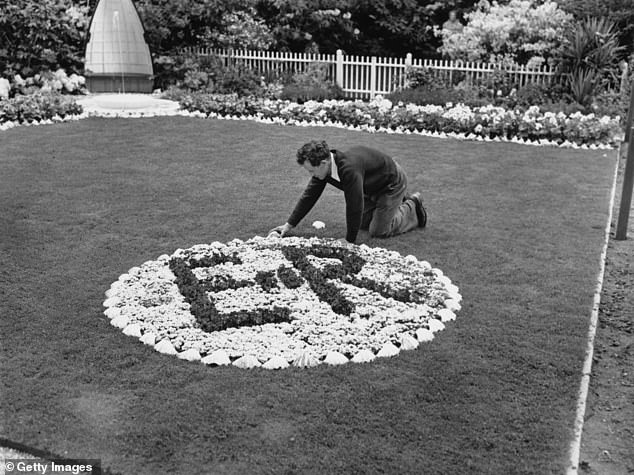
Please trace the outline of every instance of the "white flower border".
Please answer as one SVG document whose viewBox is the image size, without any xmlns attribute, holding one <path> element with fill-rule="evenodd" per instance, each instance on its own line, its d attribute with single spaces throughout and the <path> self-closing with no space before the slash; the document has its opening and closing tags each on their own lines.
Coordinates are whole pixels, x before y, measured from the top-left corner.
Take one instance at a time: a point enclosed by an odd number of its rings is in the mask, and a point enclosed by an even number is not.
<svg viewBox="0 0 634 475">
<path fill-rule="evenodd" d="M 0 132 L 20 126 L 35 126 L 80 120 L 93 117 L 102 118 L 143 118 L 167 116 L 177 116 L 226 120 L 254 121 L 259 123 L 308 127 L 332 127 L 362 132 L 413 135 L 418 135 L 437 138 L 450 138 L 470 141 L 515 143 L 524 145 L 543 146 L 589 150 L 611 150 L 615 148 L 608 144 L 578 144 L 567 140 L 559 144 L 555 141 L 545 140 L 539 140 L 533 141 L 516 137 L 510 139 L 497 137 L 493 138 L 485 137 L 472 133 L 451 133 L 410 130 L 399 126 L 394 129 L 382 127 L 377 128 L 368 125 L 356 126 L 338 122 L 316 120 L 312 121 L 278 118 L 269 119 L 254 115 L 225 115 L 212 112 L 208 115 L 199 111 L 190 112 L 182 109 L 153 110 L 152 108 L 146 108 L 139 110 L 111 110 L 96 108 L 77 115 L 69 115 L 63 118 L 59 116 L 40 121 L 26 122 L 16 122 L 8 121 L 0 124 Z"/>
<path fill-rule="evenodd" d="M 145 344 L 153 346 L 159 352 L 190 361 L 200 361 L 209 365 L 231 365 L 242 368 L 282 369 L 289 366 L 310 367 L 323 363 L 337 365 L 349 362 L 369 362 L 378 357 L 396 356 L 400 351 L 415 349 L 420 343 L 433 340 L 435 332 L 443 330 L 447 321 L 455 320 L 462 299 L 459 290 L 443 272 L 411 255 L 404 257 L 397 252 L 365 245 L 351 246 L 350 251 L 366 259 L 366 268 L 373 257 L 379 262 L 400 261 L 401 269 L 407 268 L 413 276 L 425 274 L 436 300 L 434 309 L 425 303 L 410 303 L 411 320 L 404 320 L 407 310 L 402 309 L 406 305 L 388 298 L 383 300 L 396 308 L 383 313 L 392 313 L 394 322 L 382 315 L 380 325 L 389 324 L 396 329 L 379 335 L 375 329 L 366 333 L 367 338 L 375 338 L 374 342 L 353 336 L 359 343 L 347 343 L 348 348 L 356 348 L 356 354 L 350 358 L 332 348 L 343 346 L 339 343 L 300 343 L 290 338 L 286 341 L 287 347 L 274 345 L 290 323 L 268 324 L 257 327 L 230 328 L 222 331 L 207 333 L 196 327 L 195 319 L 189 310 L 190 306 L 181 294 L 175 282 L 176 278 L 169 267 L 170 258 L 191 255 L 203 257 L 215 252 L 229 255 L 234 251 L 255 247 L 259 256 L 267 246 L 279 244 L 279 238 L 263 238 L 257 236 L 245 242 L 237 239 L 224 244 L 218 242 L 178 250 L 171 256 L 163 255 L 154 261 L 149 261 L 122 274 L 106 293 L 105 313 L 112 325 L 122 330 L 124 334 L 138 338 Z M 295 320 L 301 329 L 304 323 L 319 322 L 317 333 L 306 332 L 317 337 L 322 328 L 340 332 L 338 320 L 323 326 L 319 320 L 326 315 L 323 310 L 319 311 L 320 301 L 310 301 L 305 282 L 298 290 L 299 299 L 306 308 L 307 318 Z M 341 247 L 336 241 L 316 238 L 292 238 L 284 238 L 284 245 L 303 247 L 319 244 Z M 399 331 L 397 322 L 407 321 L 408 331 Z M 253 347 L 254 341 L 263 346 Z"/>
</svg>

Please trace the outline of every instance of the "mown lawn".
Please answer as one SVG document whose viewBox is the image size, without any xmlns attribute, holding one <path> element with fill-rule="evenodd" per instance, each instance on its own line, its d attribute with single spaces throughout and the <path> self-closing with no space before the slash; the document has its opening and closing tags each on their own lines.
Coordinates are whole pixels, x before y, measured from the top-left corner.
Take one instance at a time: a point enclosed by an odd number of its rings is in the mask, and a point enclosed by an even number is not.
<svg viewBox="0 0 634 475">
<path fill-rule="evenodd" d="M 616 153 L 436 139 L 414 136 L 358 133 L 331 128 L 282 127 L 246 122 L 158 117 L 154 119 L 95 119 L 35 128 L 22 127 L 0 134 L 0 299 L 3 413 L 0 437 L 66 457 L 100 458 L 110 472 L 126 474 L 189 473 L 423 473 L 560 474 L 566 466 L 590 315 L 606 221 Z M 284 222 L 309 176 L 294 161 L 294 151 L 310 138 L 326 139 L 335 149 L 363 143 L 390 152 L 407 169 L 412 189 L 422 191 L 430 213 L 428 228 L 385 241 L 363 237 L 360 241 L 418 256 L 441 268 L 461 289 L 464 308 L 437 338 L 416 350 L 368 364 L 272 371 L 212 368 L 162 355 L 109 325 L 102 308 L 103 293 L 126 269 L 176 249 L 216 240 L 247 239 Z M 343 195 L 331 187 L 296 232 L 341 238 L 345 229 Z M 316 218 L 328 224 L 319 232 L 309 226 Z"/>
</svg>

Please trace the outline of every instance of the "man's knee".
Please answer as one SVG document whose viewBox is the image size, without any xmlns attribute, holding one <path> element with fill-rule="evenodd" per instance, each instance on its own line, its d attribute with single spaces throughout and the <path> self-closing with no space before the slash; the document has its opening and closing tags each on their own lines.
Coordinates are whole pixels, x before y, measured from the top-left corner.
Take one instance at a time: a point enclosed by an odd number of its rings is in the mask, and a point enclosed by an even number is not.
<svg viewBox="0 0 634 475">
<path fill-rule="evenodd" d="M 387 238 L 392 236 L 392 232 L 391 229 L 384 229 L 376 227 L 371 225 L 369 229 L 369 233 L 370 237 L 381 238 Z"/>
</svg>

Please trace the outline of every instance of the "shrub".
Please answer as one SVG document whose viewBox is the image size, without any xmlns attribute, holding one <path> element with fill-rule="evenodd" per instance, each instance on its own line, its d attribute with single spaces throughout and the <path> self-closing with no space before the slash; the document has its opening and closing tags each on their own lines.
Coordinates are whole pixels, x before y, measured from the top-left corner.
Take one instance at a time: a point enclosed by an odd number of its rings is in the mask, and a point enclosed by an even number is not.
<svg viewBox="0 0 634 475">
<path fill-rule="evenodd" d="M 614 23 L 605 19 L 589 18 L 569 29 L 562 47 L 559 52 L 559 65 L 557 73 L 562 80 L 573 100 L 584 105 L 589 105 L 596 94 L 607 89 L 610 84 L 618 84 L 618 61 L 623 49 L 618 43 L 618 34 Z"/>
<path fill-rule="evenodd" d="M 221 27 L 216 29 L 207 29 L 200 39 L 204 43 L 217 45 L 218 47 L 225 48 L 256 50 L 265 50 L 269 48 L 273 42 L 273 36 L 271 31 L 261 18 L 257 18 L 257 14 L 252 8 L 245 11 L 239 11 L 225 12 L 221 21 Z"/>
<path fill-rule="evenodd" d="M 165 89 L 175 86 L 187 92 L 212 92 L 225 94 L 234 93 L 241 95 L 248 95 L 259 94 L 262 89 L 262 78 L 254 71 L 249 69 L 243 65 L 230 61 L 227 65 L 222 57 L 214 56 L 201 56 L 185 54 L 174 58 L 165 57 L 162 61 L 163 69 L 157 82 Z"/>
<path fill-rule="evenodd" d="M 176 86 L 169 86 L 166 90 L 162 92 L 161 97 L 164 99 L 180 102 L 183 98 L 189 94 L 190 92 Z"/>
<path fill-rule="evenodd" d="M 20 95 L 27 95 L 39 92 L 54 92 L 66 94 L 86 94 L 85 83 L 85 78 L 74 73 L 68 76 L 62 68 L 54 72 L 46 71 L 36 74 L 32 77 L 22 78 L 22 75 L 17 74 L 11 78 L 11 96 Z"/>
<path fill-rule="evenodd" d="M 526 64 L 533 58 L 547 59 L 551 51 L 558 46 L 563 38 L 565 26 L 572 20 L 572 16 L 560 9 L 556 3 L 549 0 L 544 1 L 513 0 L 504 3 L 481 1 L 475 11 L 466 14 L 467 24 L 462 31 L 443 36 L 443 44 L 438 51 L 454 59 L 461 59 L 469 61 L 488 60 L 492 57 L 507 57 L 520 64 Z"/>
<path fill-rule="evenodd" d="M 29 95 L 19 95 L 11 99 L 0 101 L 0 123 L 11 121 L 12 122 L 29 122 L 53 119 L 54 117 L 58 116 L 63 118 L 68 115 L 74 115 L 81 114 L 82 108 L 75 100 L 69 97 L 54 93 L 40 93 L 42 92 Z"/>
<path fill-rule="evenodd" d="M 621 45 L 625 46 L 628 54 L 634 53 L 634 10 L 631 0 L 557 0 L 561 8 L 570 13 L 580 20 L 591 17 L 599 18 L 604 17 L 616 23 Z"/>
<path fill-rule="evenodd" d="M 607 115 L 612 117 L 619 116 L 624 120 L 627 116 L 629 104 L 629 96 L 625 90 L 623 93 L 614 91 L 607 91 L 599 94 L 595 97 L 591 107 L 592 111 L 599 115 Z"/>
<path fill-rule="evenodd" d="M 502 97 L 506 97 L 510 95 L 512 90 L 516 89 L 513 79 L 507 70 L 502 67 L 499 67 L 490 74 L 486 76 L 481 80 L 476 83 L 478 84 L 483 92 L 486 91 L 483 95 L 488 94 L 491 99 Z M 504 66 L 502 63 L 500 66 Z"/>
<path fill-rule="evenodd" d="M 0 76 L 11 77 L 17 74 L 24 76 L 32 76 L 37 72 L 62 68 L 79 73 L 83 68 L 83 58 L 88 16 L 88 8 L 81 6 L 74 6 L 70 0 L 14 0 L 10 2 L 3 2 L 0 11 Z"/>
<path fill-rule="evenodd" d="M 549 90 L 550 89 L 548 85 L 534 83 L 530 83 L 518 89 L 514 97 L 513 106 L 525 107 L 529 107 L 533 105 L 541 105 L 550 101 Z"/>
<path fill-rule="evenodd" d="M 478 103 L 478 93 L 473 89 L 463 83 L 453 88 L 448 75 L 443 71 L 438 72 L 426 67 L 419 68 L 409 67 L 405 73 L 405 87 L 397 89 L 386 96 L 391 102 L 400 102 L 421 105 L 431 104 L 434 105 L 444 105 L 447 103 L 456 103 L 461 102 L 473 104 Z"/>
<path fill-rule="evenodd" d="M 300 103 L 310 100 L 322 101 L 328 99 L 338 99 L 343 97 L 343 92 L 341 88 L 328 78 L 329 65 L 320 63 L 311 63 L 305 71 L 294 74 L 289 83 L 285 85 L 280 96 L 283 99 L 289 100 Z"/>
<path fill-rule="evenodd" d="M 422 105 L 444 105 L 448 103 L 458 103 L 464 101 L 464 95 L 460 90 L 441 88 L 435 88 L 421 87 L 416 89 L 406 89 L 388 94 L 386 98 L 395 103 L 401 102 Z"/>
<path fill-rule="evenodd" d="M 343 97 L 342 91 L 336 86 L 327 87 L 321 86 L 302 86 L 294 84 L 289 84 L 284 87 L 280 95 L 280 99 L 290 100 L 294 102 L 303 103 L 310 100 L 321 101 L 329 99 L 337 99 Z"/>
<path fill-rule="evenodd" d="M 429 68 L 424 67 L 420 68 L 408 67 L 405 72 L 406 82 L 406 88 L 413 89 L 426 88 L 430 89 L 439 88 L 445 88 L 445 80 L 440 75 L 436 74 Z"/>
<path fill-rule="evenodd" d="M 241 96 L 245 96 L 258 94 L 261 90 L 262 82 L 261 77 L 254 71 L 240 64 L 232 65 L 219 68 L 218 70 L 209 72 L 210 82 L 207 88 L 213 92 L 225 94 L 230 93 L 235 93 Z"/>
</svg>

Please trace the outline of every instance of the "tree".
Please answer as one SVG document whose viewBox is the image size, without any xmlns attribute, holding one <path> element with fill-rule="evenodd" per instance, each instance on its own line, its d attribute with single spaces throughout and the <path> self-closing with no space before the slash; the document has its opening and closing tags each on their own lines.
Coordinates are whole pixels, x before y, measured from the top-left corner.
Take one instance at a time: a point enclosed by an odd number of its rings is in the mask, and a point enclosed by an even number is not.
<svg viewBox="0 0 634 475">
<path fill-rule="evenodd" d="M 5 3 L 0 10 L 0 75 L 9 76 L 16 74 L 28 76 L 47 70 L 55 70 L 62 68 L 74 72 L 81 72 L 83 68 L 83 60 L 88 19 L 86 7 L 77 7 L 67 0 L 15 0 Z"/>
<path fill-rule="evenodd" d="M 221 25 L 218 29 L 214 30 L 208 27 L 200 37 L 204 44 L 212 44 L 218 47 L 224 48 L 252 50 L 266 50 L 273 42 L 273 35 L 266 23 L 261 19 L 257 18 L 254 10 L 251 9 L 247 10 L 223 13 Z"/>
<path fill-rule="evenodd" d="M 338 49 L 348 50 L 355 41 L 354 25 L 350 11 L 353 0 L 260 0 L 256 4 L 256 11 L 269 27 L 274 37 L 276 49 L 285 51 L 302 52 L 307 51 L 327 53 L 333 53 Z"/>
<path fill-rule="evenodd" d="M 233 10 L 223 0 L 136 0 L 135 4 L 143 23 L 145 30 L 145 37 L 152 52 L 159 55 L 189 46 L 199 46 L 201 37 L 209 30 L 217 30 L 221 28 L 223 16 Z"/>
<path fill-rule="evenodd" d="M 474 12 L 466 14 L 467 24 L 461 33 L 443 34 L 443 44 L 439 51 L 452 58 L 471 61 L 478 60 L 509 60 L 521 64 L 538 65 L 549 59 L 553 50 L 560 46 L 567 26 L 572 20 L 572 16 L 560 9 L 554 1 L 535 2 L 528 0 L 511 0 L 506 4 L 482 0 Z"/>
<path fill-rule="evenodd" d="M 257 0 L 256 7 L 258 15 L 263 18 L 273 33 L 277 49 L 297 52 L 317 50 L 324 53 L 333 53 L 339 48 L 349 54 L 387 56 L 403 56 L 409 52 L 419 57 L 437 56 L 439 41 L 433 34 L 433 26 L 439 22 L 445 21 L 450 10 L 456 9 L 461 12 L 472 7 L 476 0 Z"/>
<path fill-rule="evenodd" d="M 360 32 L 358 48 L 366 54 L 377 55 L 404 56 L 408 51 L 417 56 L 425 56 L 430 51 L 426 46 L 433 38 L 429 18 L 432 11 L 415 0 L 360 0 L 355 5 L 353 12 L 354 18 Z"/>
<path fill-rule="evenodd" d="M 189 47 L 227 47 L 250 48 L 267 44 L 267 31 L 264 25 L 252 17 L 254 0 L 236 0 L 229 2 L 222 0 L 136 0 L 135 4 L 141 18 L 145 31 L 145 37 L 153 57 L 156 86 L 163 88 L 179 80 L 183 80 L 188 71 L 197 71 L 202 68 L 199 58 L 183 55 L 181 49 Z M 237 27 L 241 22 L 247 22 L 248 28 Z M 260 35 L 253 38 L 252 34 Z"/>
</svg>

